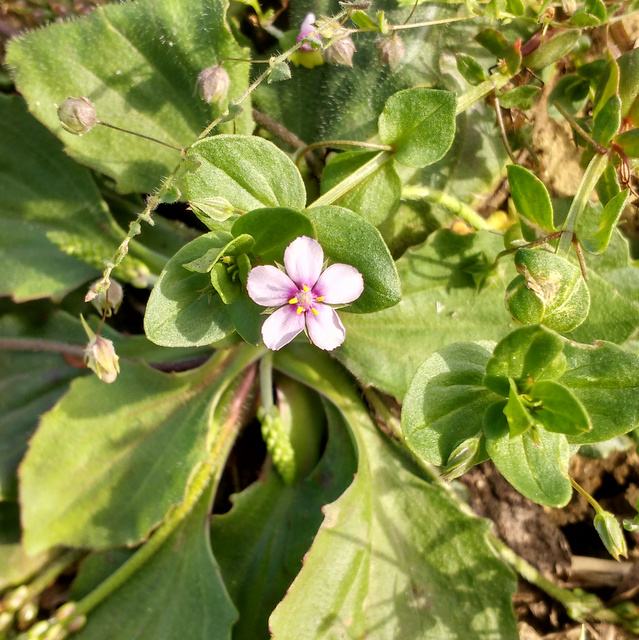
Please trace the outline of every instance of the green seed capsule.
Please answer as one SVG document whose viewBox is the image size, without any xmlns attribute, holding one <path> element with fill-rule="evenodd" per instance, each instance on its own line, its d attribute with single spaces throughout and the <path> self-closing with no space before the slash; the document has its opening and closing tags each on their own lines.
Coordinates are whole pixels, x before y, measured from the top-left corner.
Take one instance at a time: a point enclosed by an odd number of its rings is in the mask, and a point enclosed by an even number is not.
<svg viewBox="0 0 639 640">
<path fill-rule="evenodd" d="M 588 316 L 590 304 L 590 295 L 579 268 L 565 259 L 545 251 L 528 249 L 519 249 L 515 255 L 515 264 L 519 275 L 509 285 L 506 292 L 505 305 L 515 320 L 522 324 L 540 324 L 559 332 L 569 332 L 581 325 Z"/>
</svg>

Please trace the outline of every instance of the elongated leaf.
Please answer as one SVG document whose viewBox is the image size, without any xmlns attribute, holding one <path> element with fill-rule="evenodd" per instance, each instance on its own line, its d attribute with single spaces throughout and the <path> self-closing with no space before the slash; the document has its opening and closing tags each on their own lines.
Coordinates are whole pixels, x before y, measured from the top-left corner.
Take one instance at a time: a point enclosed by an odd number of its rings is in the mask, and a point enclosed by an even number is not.
<svg viewBox="0 0 639 640">
<path fill-rule="evenodd" d="M 398 162 L 411 167 L 418 168 L 433 164 L 444 156 L 452 144 L 455 133 L 456 97 L 452 92 L 424 89 L 409 89 L 395 94 L 388 99 L 379 118 L 379 135 L 384 144 L 393 145 L 396 150 L 395 157 Z"/>
<path fill-rule="evenodd" d="M 608 246 L 609 242 L 625 206 L 630 192 L 626 189 L 612 197 L 606 204 L 602 213 L 598 229 L 594 235 L 587 237 L 578 238 L 586 250 L 592 253 L 599 254 L 604 252 Z"/>
<path fill-rule="evenodd" d="M 297 210 L 304 209 L 306 202 L 305 190 L 300 173 L 291 160 L 271 142 L 255 136 L 221 135 L 204 139 L 192 146 L 187 157 L 200 164 L 197 169 L 187 174 L 185 180 L 188 199 L 197 201 L 218 197 L 226 198 L 233 207 L 245 211 L 266 207 L 287 207 Z"/>
<path fill-rule="evenodd" d="M 471 639 L 489 638 L 514 639 L 517 635 L 509 594 L 514 586 L 509 572 L 495 557 L 485 541 L 486 524 L 464 514 L 443 490 L 424 481 L 418 468 L 401 450 L 378 432 L 339 367 L 318 352 L 305 348 L 276 354 L 275 364 L 292 375 L 314 385 L 334 402 L 353 435 L 358 449 L 358 472 L 352 485 L 337 501 L 325 508 L 325 520 L 305 560 L 303 569 L 270 619 L 271 631 L 275 640 L 319 639 L 348 634 L 378 640 L 396 638 L 398 619 L 405 637 L 427 640 L 460 636 Z M 480 574 L 474 568 L 478 563 L 490 570 Z"/>
<path fill-rule="evenodd" d="M 0 296 L 10 295 L 17 301 L 46 297 L 58 297 L 98 274 L 103 259 L 111 255 L 119 242 L 122 232 L 118 230 L 107 209 L 89 172 L 68 158 L 59 142 L 27 112 L 25 103 L 21 98 L 0 95 L 0 190 L 2 197 L 0 208 L 0 248 L 3 258 L 0 264 Z M 132 262 L 128 258 L 124 266 Z"/>
<path fill-rule="evenodd" d="M 160 550 L 115 592 L 90 613 L 87 625 L 75 636 L 80 640 L 110 640 L 116 637 L 120 640 L 177 640 L 181 638 L 208 638 L 231 639 L 231 625 L 237 620 L 237 612 L 227 593 L 211 550 L 207 531 L 211 497 L 209 489 L 189 516 L 164 543 Z"/>
<path fill-rule="evenodd" d="M 233 332 L 233 326 L 226 306 L 212 288 L 209 273 L 198 273 L 189 270 L 183 266 L 203 256 L 209 251 L 217 251 L 226 246 L 233 238 L 224 232 L 210 232 L 191 242 L 178 251 L 167 264 L 152 292 L 146 308 L 145 319 L 145 331 L 148 338 L 157 344 L 170 347 L 206 345 L 224 338 Z"/>
<path fill-rule="evenodd" d="M 542 44 L 537 50 L 523 58 L 522 62 L 523 66 L 533 69 L 541 69 L 555 62 L 568 54 L 579 39 L 581 33 L 577 30 L 572 30 L 556 35 Z"/>
<path fill-rule="evenodd" d="M 77 160 L 113 177 L 121 191 L 149 192 L 157 187 L 161 179 L 172 171 L 180 159 L 179 151 L 99 126 L 80 138 L 62 131 L 55 108 L 69 96 L 85 96 L 95 103 L 98 119 L 156 138 L 180 148 L 193 142 L 220 110 L 216 104 L 207 105 L 195 92 L 198 74 L 204 69 L 218 63 L 221 58 L 244 58 L 243 51 L 236 43 L 225 21 L 226 3 L 221 0 L 195 0 L 186 4 L 178 0 L 149 1 L 102 6 L 80 20 L 56 24 L 12 40 L 7 60 L 15 72 L 16 82 L 35 116 L 61 138 L 70 154 Z M 230 99 L 238 97 L 247 87 L 248 63 L 226 62 L 225 69 L 231 77 Z M 239 117 L 235 125 L 239 133 L 250 132 L 250 116 Z M 233 122 L 224 127 L 233 132 Z"/>
<path fill-rule="evenodd" d="M 195 465 L 206 458 L 211 396 L 224 355 L 220 354 L 200 369 L 184 374 L 167 375 L 133 363 L 123 367 L 117 381 L 107 386 L 94 377 L 77 380 L 62 401 L 44 417 L 20 469 L 20 493 L 25 533 L 25 547 L 32 554 L 58 544 L 97 549 L 140 542 L 162 520 L 172 505 L 182 500 L 188 479 Z"/>
<path fill-rule="evenodd" d="M 241 615 L 233 634 L 234 640 L 254 640 L 268 637 L 268 617 L 285 595 L 286 591 L 301 568 L 303 555 L 307 552 L 322 521 L 322 506 L 337 498 L 351 482 L 356 466 L 355 456 L 349 436 L 340 420 L 335 420 L 334 411 L 329 413 L 329 437 L 322 460 L 306 480 L 293 486 L 286 486 L 274 469 L 243 492 L 233 497 L 233 509 L 227 514 L 213 517 L 211 524 L 211 541 L 230 595 Z"/>
<path fill-rule="evenodd" d="M 434 354 L 419 367 L 404 398 L 402 410 L 402 428 L 407 446 L 419 457 L 433 464 L 442 465 L 446 463 L 454 450 L 463 441 L 480 433 L 482 429 L 482 421 L 485 410 L 499 398 L 482 384 L 486 365 L 491 354 L 493 343 L 460 343 L 447 346 Z"/>
<path fill-rule="evenodd" d="M 504 477 L 522 494 L 537 503 L 552 507 L 566 506 L 572 494 L 572 486 L 567 475 L 570 450 L 566 437 L 562 434 L 548 432 L 542 429 L 528 430 L 522 435 L 511 437 L 506 417 L 503 412 L 505 402 L 498 402 L 485 413 L 484 426 L 488 454 Z"/>
<path fill-rule="evenodd" d="M 530 393 L 534 401 L 541 401 L 541 407 L 534 412 L 535 419 L 547 430 L 556 433 L 561 433 L 571 436 L 578 436 L 592 428 L 587 414 L 582 404 L 565 386 L 553 381 L 545 380 L 534 383 Z"/>
<path fill-rule="evenodd" d="M 546 230 L 551 231 L 555 230 L 553 219 L 553 209 L 547 189 L 541 181 L 529 171 L 523 167 L 515 165 L 508 165 L 508 178 L 512 197 L 518 212 L 528 221 Z"/>
<path fill-rule="evenodd" d="M 613 137 L 618 131 L 621 125 L 621 101 L 618 95 L 615 94 L 605 103 L 594 118 L 592 134 L 594 140 L 604 147 L 608 146 Z"/>
<path fill-rule="evenodd" d="M 424 245 L 409 251 L 397 262 L 402 288 L 402 300 L 394 307 L 384 311 L 363 315 L 344 315 L 343 320 L 347 333 L 345 342 L 336 355 L 364 384 L 372 384 L 400 398 L 404 395 L 413 376 L 422 362 L 439 349 L 458 340 L 499 340 L 513 328 L 503 302 L 505 286 L 515 273 L 510 263 L 501 261 L 498 269 L 491 277 L 489 285 L 478 291 L 470 268 L 484 264 L 483 255 L 489 265 L 503 245 L 499 236 L 483 232 L 462 237 L 447 230 L 433 233 Z"/>
</svg>

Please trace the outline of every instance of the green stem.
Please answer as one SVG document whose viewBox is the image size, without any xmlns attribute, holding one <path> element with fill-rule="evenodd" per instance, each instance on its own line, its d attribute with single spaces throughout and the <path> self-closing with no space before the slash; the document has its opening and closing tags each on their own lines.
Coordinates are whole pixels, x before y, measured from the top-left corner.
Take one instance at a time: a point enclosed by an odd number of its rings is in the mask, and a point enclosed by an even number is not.
<svg viewBox="0 0 639 640">
<path fill-rule="evenodd" d="M 181 148 L 166 142 L 160 140 L 150 136 L 133 131 L 113 125 L 109 123 L 101 121 L 97 121 L 96 125 L 97 124 L 114 130 L 132 135 L 161 145 L 172 149 L 181 153 L 182 149 Z"/>
<path fill-rule="evenodd" d="M 499 90 L 509 82 L 512 76 L 506 70 L 492 75 L 486 80 L 480 84 L 471 88 L 459 97 L 457 101 L 456 115 L 458 115 L 466 110 L 474 104 L 485 98 L 493 92 Z"/>
<path fill-rule="evenodd" d="M 273 406 L 273 383 L 272 379 L 273 361 L 273 352 L 269 350 L 263 356 L 260 361 L 259 370 L 260 392 L 262 407 L 266 415 L 269 413 Z"/>
<path fill-rule="evenodd" d="M 568 614 L 573 620 L 580 621 L 588 617 L 593 617 L 598 620 L 622 624 L 622 618 L 612 610 L 606 608 L 598 597 L 593 594 L 578 590 L 572 590 L 561 587 L 545 577 L 536 569 L 525 560 L 519 556 L 502 541 L 496 537 L 491 535 L 488 540 L 501 557 L 514 571 L 531 584 L 536 586 L 564 606 Z"/>
<path fill-rule="evenodd" d="M 472 227 L 478 230 L 487 230 L 491 229 L 490 225 L 481 216 L 468 206 L 455 198 L 441 191 L 427 187 L 415 186 L 408 186 L 402 192 L 402 199 L 422 199 L 439 204 L 459 216 Z"/>
<path fill-rule="evenodd" d="M 383 151 L 377 155 L 327 192 L 321 196 L 307 208 L 309 209 L 334 203 L 359 184 L 374 173 L 380 167 L 393 157 L 393 153 L 387 151 Z"/>
<path fill-rule="evenodd" d="M 590 195 L 595 188 L 598 181 L 608 164 L 609 159 L 607 155 L 603 154 L 596 154 L 591 160 L 585 172 L 576 194 L 573 200 L 562 229 L 562 235 L 559 240 L 557 251 L 557 256 L 566 257 L 569 253 L 577 221 L 584 209 L 589 199 Z"/>
<path fill-rule="evenodd" d="M 580 495 L 586 499 L 593 508 L 597 514 L 603 513 L 603 510 L 597 501 L 587 492 L 570 476 L 570 481 L 572 486 Z"/>
</svg>

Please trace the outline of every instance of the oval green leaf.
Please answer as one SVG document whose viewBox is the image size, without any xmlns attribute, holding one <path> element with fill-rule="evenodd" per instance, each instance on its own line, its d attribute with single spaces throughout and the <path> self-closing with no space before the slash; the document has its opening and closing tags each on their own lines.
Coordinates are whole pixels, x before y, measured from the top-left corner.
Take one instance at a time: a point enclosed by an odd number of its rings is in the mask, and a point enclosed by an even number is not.
<svg viewBox="0 0 639 640">
<path fill-rule="evenodd" d="M 154 343 L 169 347 L 202 346 L 221 340 L 233 332 L 233 325 L 226 306 L 212 287 L 209 274 L 190 271 L 183 266 L 203 256 L 209 251 L 222 250 L 232 239 L 229 233 L 221 232 L 211 232 L 194 240 L 183 247 L 169 260 L 152 291 L 147 306 L 144 321 L 146 335 Z"/>
<path fill-rule="evenodd" d="M 444 156 L 452 144 L 456 126 L 456 97 L 454 93 L 446 91 L 417 88 L 404 90 L 394 94 L 387 101 L 378 121 L 380 139 L 384 143 L 395 147 L 397 161 L 408 166 L 418 168 L 433 164 Z"/>
<path fill-rule="evenodd" d="M 549 194 L 544 184 L 531 172 L 523 167 L 516 165 L 509 165 L 507 169 L 512 199 L 519 214 L 529 222 L 545 230 L 554 231 L 553 210 Z"/>
<path fill-rule="evenodd" d="M 507 420 L 503 412 L 505 402 L 497 402 L 487 410 L 484 419 L 484 428 L 487 452 L 501 473 L 515 489 L 534 502 L 551 507 L 562 507 L 568 503 L 572 494 L 572 486 L 567 475 L 570 456 L 570 449 L 565 435 L 537 429 L 532 429 L 517 437 L 511 437 Z"/>
<path fill-rule="evenodd" d="M 300 173 L 287 155 L 272 143 L 260 137 L 237 135 L 220 135 L 203 139 L 192 146 L 187 153 L 187 157 L 199 163 L 199 167 L 184 176 L 187 200 L 204 201 L 215 198 L 225 198 L 236 209 L 247 211 L 264 207 L 288 207 L 299 211 L 306 206 L 306 193 Z"/>
<path fill-rule="evenodd" d="M 364 278 L 364 291 L 360 298 L 347 307 L 348 311 L 355 313 L 368 313 L 391 307 L 398 303 L 401 297 L 401 285 L 394 261 L 378 230 L 362 218 L 348 209 L 328 205 L 310 208 L 305 212 L 313 223 L 317 233 L 317 239 L 324 250 L 325 256 L 333 262 L 349 264 L 358 269 Z"/>
</svg>

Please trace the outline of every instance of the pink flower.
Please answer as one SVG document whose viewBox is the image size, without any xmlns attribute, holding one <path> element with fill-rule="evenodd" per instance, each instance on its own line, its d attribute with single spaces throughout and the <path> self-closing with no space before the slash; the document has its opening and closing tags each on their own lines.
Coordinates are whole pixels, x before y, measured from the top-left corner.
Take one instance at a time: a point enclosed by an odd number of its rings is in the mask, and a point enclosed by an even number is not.
<svg viewBox="0 0 639 640">
<path fill-rule="evenodd" d="M 321 46 L 321 37 L 316 33 L 312 36 L 311 36 L 316 30 L 314 25 L 316 18 L 313 13 L 308 13 L 301 26 L 296 42 L 299 42 L 310 36 L 309 40 L 311 40 L 319 46 Z M 315 47 L 309 42 L 305 42 L 300 46 L 300 51 L 309 52 L 314 51 Z"/>
<path fill-rule="evenodd" d="M 341 345 L 345 338 L 345 330 L 335 310 L 330 305 L 342 305 L 355 301 L 361 294 L 364 287 L 363 278 L 359 271 L 352 266 L 340 263 L 333 264 L 323 271 L 324 253 L 319 243 L 312 238 L 301 236 L 293 241 L 284 252 L 284 264 L 286 273 L 274 266 L 257 266 L 249 272 L 247 286 L 249 296 L 257 304 L 268 307 L 279 307 L 265 321 L 262 328 L 262 336 L 264 343 L 269 349 L 278 350 L 290 342 L 302 331 L 306 331 L 311 342 L 321 349 L 329 351 Z"/>
</svg>

